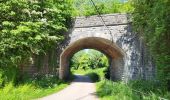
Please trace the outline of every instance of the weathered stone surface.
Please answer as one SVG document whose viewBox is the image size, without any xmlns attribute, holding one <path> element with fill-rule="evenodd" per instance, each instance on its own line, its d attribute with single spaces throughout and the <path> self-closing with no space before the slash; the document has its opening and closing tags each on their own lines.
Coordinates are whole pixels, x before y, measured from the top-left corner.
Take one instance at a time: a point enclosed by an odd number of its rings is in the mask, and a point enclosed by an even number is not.
<svg viewBox="0 0 170 100">
<path fill-rule="evenodd" d="M 75 21 L 75 28 L 81 28 L 90 27 L 99 26 L 97 27 L 103 26 L 103 22 L 102 22 L 100 17 L 97 15 L 93 16 L 87 17 L 77 17 Z M 105 14 L 107 15 L 102 15 L 102 17 L 106 25 L 109 26 L 121 25 L 129 23 L 128 17 L 127 16 L 129 15 L 123 14 Z"/>
<path fill-rule="evenodd" d="M 131 23 L 129 19 L 129 15 L 125 14 L 109 14 L 105 15 L 101 15 L 108 27 L 107 29 L 103 24 L 101 20 L 98 16 L 83 17 L 79 17 L 75 19 L 74 27 L 70 30 L 69 34 L 66 34 L 66 40 L 60 45 L 60 49 L 56 50 L 55 57 L 57 63 L 59 67 L 59 77 L 62 79 L 67 79 L 70 73 L 69 62 L 70 58 L 77 52 L 80 50 L 89 48 L 98 50 L 102 52 L 108 56 L 110 63 L 110 69 L 111 79 L 114 80 L 120 80 L 127 81 L 131 79 L 143 78 L 144 79 L 153 79 L 155 74 L 155 67 L 154 65 L 151 57 L 147 51 L 147 49 L 144 44 L 142 40 L 134 33 L 133 32 L 131 27 Z M 43 64 L 47 69 L 50 68 L 47 63 L 50 61 L 48 59 L 43 61 L 47 64 Z"/>
<path fill-rule="evenodd" d="M 76 18 L 73 30 L 72 31 L 69 35 L 68 41 L 66 47 L 61 55 L 60 60 L 60 78 L 66 78 L 69 74 L 69 66 L 68 61 L 72 55 L 82 49 L 90 48 L 98 50 L 104 53 L 109 57 L 110 61 L 110 65 L 111 79 L 116 80 L 122 80 L 127 81 L 130 79 L 135 79 L 139 78 L 150 79 L 154 77 L 154 66 L 150 56 L 147 51 L 147 50 L 144 45 L 142 39 L 141 39 L 134 33 L 133 32 L 131 28 L 131 23 L 129 19 L 129 15 L 125 14 L 108 14 L 106 15 L 102 15 L 102 17 L 108 27 L 107 29 L 103 24 L 101 20 L 102 19 L 97 16 L 84 17 L 80 17 Z"/>
</svg>

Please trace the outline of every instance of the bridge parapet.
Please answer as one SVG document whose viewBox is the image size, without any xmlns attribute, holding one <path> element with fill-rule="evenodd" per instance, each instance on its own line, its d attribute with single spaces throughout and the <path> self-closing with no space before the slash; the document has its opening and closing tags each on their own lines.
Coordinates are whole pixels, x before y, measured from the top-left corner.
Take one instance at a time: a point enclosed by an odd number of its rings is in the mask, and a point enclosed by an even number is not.
<svg viewBox="0 0 170 100">
<path fill-rule="evenodd" d="M 101 15 L 101 16 L 100 18 L 98 15 L 91 16 L 87 17 L 77 17 L 75 21 L 75 28 L 79 28 L 94 27 L 99 27 L 103 26 L 103 21 L 102 23 L 101 18 L 102 17 L 103 20 L 107 26 L 113 26 L 122 25 L 126 24 L 125 25 L 131 22 L 129 18 L 129 15 L 127 14 L 108 14 L 104 15 Z"/>
</svg>

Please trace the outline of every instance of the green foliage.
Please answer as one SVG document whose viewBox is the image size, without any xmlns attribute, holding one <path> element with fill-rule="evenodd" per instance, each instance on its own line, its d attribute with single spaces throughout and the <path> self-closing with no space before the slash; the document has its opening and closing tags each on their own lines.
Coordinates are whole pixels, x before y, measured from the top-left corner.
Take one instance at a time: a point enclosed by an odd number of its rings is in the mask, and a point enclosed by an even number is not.
<svg viewBox="0 0 170 100">
<path fill-rule="evenodd" d="M 94 82 L 98 82 L 100 79 L 99 75 L 97 73 L 93 72 L 85 74 L 90 77 L 90 79 Z"/>
<path fill-rule="evenodd" d="M 99 96 L 100 97 L 104 100 L 110 100 L 108 99 L 117 100 L 140 100 L 140 98 L 135 95 L 132 94 L 132 90 L 124 84 L 122 83 L 118 83 L 106 80 L 104 80 L 97 84 L 97 93 Z"/>
<path fill-rule="evenodd" d="M 170 1 L 168 0 L 133 0 L 134 11 L 133 14 L 133 24 L 134 28 L 139 35 L 145 40 L 146 44 L 149 48 L 156 62 L 157 67 L 158 71 L 159 79 L 164 80 L 167 82 L 169 80 L 170 82 L 170 49 L 169 51 L 170 45 Z"/>
<path fill-rule="evenodd" d="M 131 3 L 129 0 L 128 2 L 123 0 L 124 1 L 120 0 L 93 0 L 95 3 L 99 12 L 102 14 L 117 13 L 129 13 L 133 11 L 133 6 L 132 8 Z M 74 0 L 75 16 L 84 16 L 82 15 L 87 16 L 94 15 L 98 14 L 95 8 L 92 4 L 90 0 Z"/>
<path fill-rule="evenodd" d="M 98 68 L 96 69 L 95 69 L 91 70 L 93 69 L 84 70 L 80 69 L 76 70 L 73 69 L 71 70 L 73 74 L 87 75 L 89 73 L 96 73 L 101 77 L 99 78 L 104 78 L 104 70 L 107 68 Z"/>
<path fill-rule="evenodd" d="M 151 81 L 137 80 L 139 81 L 132 81 L 127 84 L 120 82 L 114 82 L 107 80 L 102 80 L 101 82 L 97 83 L 97 93 L 99 97 L 103 100 L 158 100 L 161 98 L 159 97 L 167 99 L 170 97 L 170 93 L 167 93 L 169 92 L 163 90 L 159 84 L 158 86 L 155 82 Z"/>
<path fill-rule="evenodd" d="M 37 87 L 42 88 L 52 88 L 59 84 L 64 83 L 63 81 L 58 78 L 59 77 L 54 75 L 48 74 L 44 75 L 37 75 L 32 78 L 28 79 L 28 77 L 26 81 L 25 79 L 26 82 L 23 83 L 31 84 Z"/>
<path fill-rule="evenodd" d="M 38 79 L 28 79 L 26 83 L 22 85 L 16 86 L 13 85 L 13 83 L 9 83 L 7 84 L 2 88 L 0 88 L 0 100 L 25 100 L 36 99 L 41 97 L 46 96 L 53 93 L 58 91 L 64 88 L 69 84 L 64 82 L 63 82 L 54 76 L 47 75 L 44 77 L 38 77 Z"/>
<path fill-rule="evenodd" d="M 69 26 L 69 22 L 71 21 L 71 13 L 72 11 L 71 0 L 5 0 L 1 0 L 0 3 L 0 57 L 0 69 L 4 70 L 4 72 L 8 72 L 11 67 L 16 67 L 14 68 L 20 67 L 28 62 L 31 62 L 33 54 L 34 55 L 40 55 L 38 54 L 43 53 L 45 54 L 49 49 L 53 48 L 59 44 L 64 38 L 64 34 Z"/>
<path fill-rule="evenodd" d="M 139 91 L 143 91 L 145 93 L 149 93 L 151 91 L 157 91 L 165 89 L 163 88 L 164 87 L 160 85 L 160 83 L 152 80 L 134 80 L 130 82 L 127 84 L 135 89 L 137 89 Z"/>
<path fill-rule="evenodd" d="M 110 79 L 110 71 L 109 67 L 107 68 L 102 72 L 104 72 L 104 76 L 106 79 Z"/>
<path fill-rule="evenodd" d="M 108 60 L 106 56 L 98 51 L 91 49 L 87 50 L 84 50 L 80 51 L 73 56 L 70 62 L 70 66 L 74 69 L 76 70 L 78 69 L 82 69 L 86 70 L 89 69 L 93 69 L 105 67 L 108 67 Z"/>
<path fill-rule="evenodd" d="M 3 75 L 3 70 L 0 69 L 0 87 L 4 86 L 3 85 L 4 80 Z"/>
</svg>

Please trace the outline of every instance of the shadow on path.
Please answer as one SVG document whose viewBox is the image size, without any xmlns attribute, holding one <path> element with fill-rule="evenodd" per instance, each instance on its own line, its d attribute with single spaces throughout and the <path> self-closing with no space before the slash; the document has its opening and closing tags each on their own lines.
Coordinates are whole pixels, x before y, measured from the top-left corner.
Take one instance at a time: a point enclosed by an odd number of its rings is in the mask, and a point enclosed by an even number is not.
<svg viewBox="0 0 170 100">
<path fill-rule="evenodd" d="M 75 75 L 75 77 L 73 81 L 69 86 L 62 90 L 57 93 L 51 95 L 40 99 L 41 100 L 99 100 L 97 96 L 96 95 L 95 83 L 92 82 L 88 76 L 79 75 Z"/>
<path fill-rule="evenodd" d="M 89 77 L 88 76 L 80 75 L 74 75 L 74 79 L 73 82 L 79 82 L 84 83 L 82 82 L 87 83 L 85 82 L 89 83 L 93 83 Z"/>
</svg>

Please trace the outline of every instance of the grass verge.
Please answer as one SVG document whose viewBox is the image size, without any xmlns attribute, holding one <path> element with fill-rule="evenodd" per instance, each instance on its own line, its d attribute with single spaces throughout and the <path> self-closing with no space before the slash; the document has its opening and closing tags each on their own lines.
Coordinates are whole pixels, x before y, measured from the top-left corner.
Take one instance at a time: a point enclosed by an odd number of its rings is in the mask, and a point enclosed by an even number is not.
<svg viewBox="0 0 170 100">
<path fill-rule="evenodd" d="M 170 94 L 163 84 L 159 82 L 151 80 L 137 80 L 129 81 L 127 84 L 123 82 L 115 82 L 108 80 L 104 78 L 104 72 L 102 72 L 106 69 L 102 68 L 99 68 L 101 69 L 89 70 L 75 70 L 74 73 L 79 74 L 88 75 L 92 80 L 92 81 L 96 82 L 96 86 L 97 92 L 98 97 L 102 100 L 170 100 Z"/>
<path fill-rule="evenodd" d="M 169 100 L 170 96 L 170 93 L 167 91 L 163 89 L 163 87 L 157 85 L 151 81 L 146 81 L 142 80 L 132 81 L 127 84 L 126 84 L 122 82 L 115 82 L 107 80 L 103 80 L 99 82 L 98 82 L 96 86 L 97 88 L 97 94 L 101 100 Z"/>
<path fill-rule="evenodd" d="M 68 83 L 70 82 L 65 82 L 58 79 L 57 77 L 53 76 L 39 76 L 41 77 L 37 77 L 33 79 L 29 79 L 25 82 L 21 84 L 19 84 L 16 86 L 15 86 L 11 83 L 9 83 L 2 88 L 0 90 L 0 100 L 28 100 L 40 98 L 48 95 L 59 91 L 63 89 L 70 84 Z"/>
</svg>

